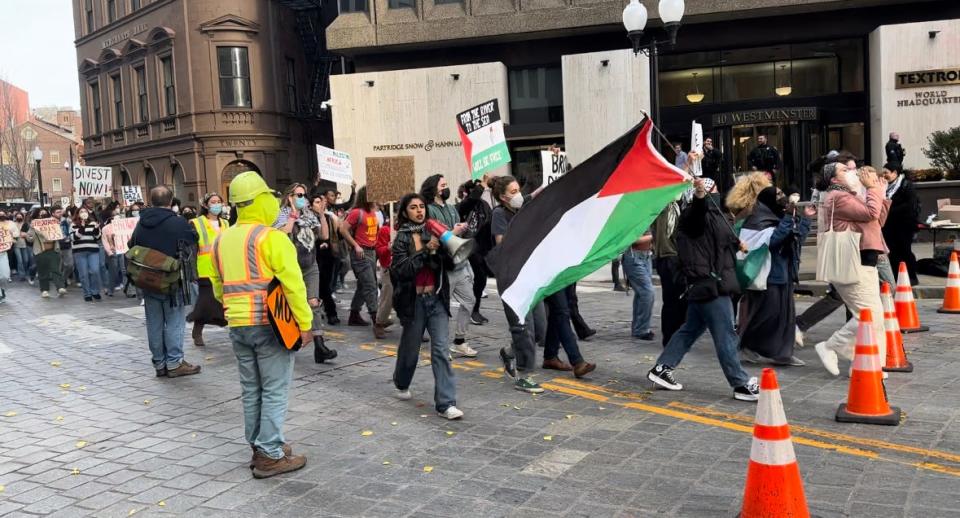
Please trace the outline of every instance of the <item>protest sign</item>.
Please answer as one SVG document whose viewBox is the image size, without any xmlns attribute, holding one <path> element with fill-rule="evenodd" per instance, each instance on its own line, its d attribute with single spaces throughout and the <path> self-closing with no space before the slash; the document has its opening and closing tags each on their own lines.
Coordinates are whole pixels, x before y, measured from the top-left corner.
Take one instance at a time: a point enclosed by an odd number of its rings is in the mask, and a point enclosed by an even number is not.
<svg viewBox="0 0 960 518">
<path fill-rule="evenodd" d="M 84 166 L 76 165 L 73 171 L 73 182 L 76 193 L 80 198 L 95 197 L 112 197 L 112 168 L 108 167 Z"/>
<path fill-rule="evenodd" d="M 370 157 L 366 158 L 367 197 L 369 201 L 384 203 L 392 201 L 397 201 L 405 194 L 416 191 L 415 184 L 415 160 L 413 156 L 399 156 L 397 157 Z"/>
<path fill-rule="evenodd" d="M 485 173 L 509 163 L 511 160 L 505 138 L 503 123 L 501 119 L 497 100 L 493 99 L 480 105 L 471 108 L 457 115 L 458 128 L 467 162 L 473 179 L 479 178 Z"/>
<path fill-rule="evenodd" d="M 545 186 L 549 185 L 560 178 L 567 170 L 567 157 L 565 152 L 557 150 L 545 150 L 541 151 L 542 167 L 543 178 L 542 185 Z"/>
<path fill-rule="evenodd" d="M 60 203 L 63 208 L 70 206 L 71 198 L 67 196 L 60 198 Z"/>
<path fill-rule="evenodd" d="M 11 249 L 14 241 L 13 238 L 13 234 L 9 226 L 4 223 L 6 222 L 0 222 L 0 253 L 6 252 Z"/>
<path fill-rule="evenodd" d="M 341 184 L 349 184 L 353 181 L 352 162 L 349 154 L 319 145 L 316 148 L 319 176 L 321 179 L 330 181 Z"/>
<path fill-rule="evenodd" d="M 690 150 L 698 153 L 701 158 L 694 160 L 690 171 L 692 175 L 698 177 L 702 176 L 702 169 L 703 143 L 704 138 L 703 135 L 702 125 L 693 120 L 692 125 Z"/>
<path fill-rule="evenodd" d="M 140 185 L 134 186 L 121 186 L 122 197 L 124 206 L 129 206 L 134 203 L 143 201 L 142 191 Z"/>
<path fill-rule="evenodd" d="M 128 250 L 128 243 L 139 221 L 139 217 L 131 217 L 127 218 L 116 218 L 109 224 L 105 226 L 102 231 L 102 238 L 105 242 L 109 242 L 114 254 L 125 254 Z"/>
<path fill-rule="evenodd" d="M 58 241 L 64 238 L 59 220 L 55 218 L 44 218 L 42 219 L 36 219 L 31 221 L 31 226 L 36 232 L 42 236 L 45 241 Z"/>
</svg>

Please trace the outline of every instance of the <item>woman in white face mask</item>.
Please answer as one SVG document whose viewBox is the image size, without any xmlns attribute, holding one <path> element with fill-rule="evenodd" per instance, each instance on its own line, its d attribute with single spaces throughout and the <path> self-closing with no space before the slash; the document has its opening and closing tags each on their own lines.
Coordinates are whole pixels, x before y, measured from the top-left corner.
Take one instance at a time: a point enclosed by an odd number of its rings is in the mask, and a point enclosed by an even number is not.
<svg viewBox="0 0 960 518">
<path fill-rule="evenodd" d="M 210 324 L 222 327 L 227 325 L 224 314 L 224 308 L 214 295 L 211 283 L 209 279 L 213 272 L 212 248 L 216 239 L 224 229 L 229 228 L 229 223 L 222 216 L 223 200 L 218 193 L 207 193 L 203 199 L 199 217 L 189 220 L 198 233 L 197 268 L 197 279 L 198 293 L 193 310 L 186 318 L 187 322 L 193 322 L 192 336 L 195 346 L 205 346 L 202 335 L 204 325 Z"/>
</svg>

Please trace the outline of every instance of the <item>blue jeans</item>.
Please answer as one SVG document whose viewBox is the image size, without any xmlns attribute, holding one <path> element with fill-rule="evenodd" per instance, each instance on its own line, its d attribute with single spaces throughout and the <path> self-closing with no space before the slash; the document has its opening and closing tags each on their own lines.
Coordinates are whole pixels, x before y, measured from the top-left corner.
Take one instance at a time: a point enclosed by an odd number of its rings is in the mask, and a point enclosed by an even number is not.
<svg viewBox="0 0 960 518">
<path fill-rule="evenodd" d="M 569 305 L 566 290 L 561 290 L 549 296 L 545 300 L 548 311 L 546 337 L 543 356 L 545 360 L 558 358 L 560 346 L 564 349 L 571 365 L 576 365 L 583 361 L 578 345 L 576 336 L 572 328 Z"/>
<path fill-rule="evenodd" d="M 733 306 L 729 296 L 721 296 L 709 302 L 688 302 L 686 321 L 675 333 L 657 360 L 657 364 L 662 364 L 672 369 L 678 365 L 697 339 L 709 328 L 720 364 L 729 385 L 734 388 L 746 385 L 750 376 L 742 369 L 738 356 L 739 339 L 733 327 Z"/>
<path fill-rule="evenodd" d="M 170 370 L 178 368 L 183 360 L 183 341 L 185 326 L 186 307 L 181 304 L 171 305 L 171 297 L 167 295 L 144 292 L 144 302 L 148 343 L 152 356 L 154 367 L 158 369 L 165 367 Z M 85 282 L 84 291 L 88 287 Z"/>
<path fill-rule="evenodd" d="M 84 297 L 91 297 L 99 294 L 100 288 L 100 254 L 96 252 L 74 252 L 74 262 L 79 274 L 78 280 L 82 285 L 82 289 Z"/>
<path fill-rule="evenodd" d="M 111 283 L 111 276 L 108 267 L 109 265 L 108 258 L 104 249 L 101 244 L 99 253 L 100 263 L 100 278 L 102 287 L 112 293 L 112 290 L 115 285 Z"/>
<path fill-rule="evenodd" d="M 282 447 L 285 441 L 282 430 L 288 405 L 289 389 L 296 355 L 279 343 L 269 325 L 230 327 L 229 333 L 238 363 L 238 370 L 242 392 L 241 398 L 244 412 L 245 437 L 247 442 L 272 459 L 284 458 Z"/>
<path fill-rule="evenodd" d="M 632 320 L 632 335 L 636 337 L 651 331 L 650 324 L 655 295 L 652 279 L 652 254 L 647 251 L 629 250 L 622 255 L 622 263 L 625 274 L 630 285 L 634 292 Z"/>
<path fill-rule="evenodd" d="M 11 280 L 11 276 L 10 265 L 7 251 L 3 251 L 5 252 L 0 252 L 0 281 L 4 281 L 8 282 Z"/>
<path fill-rule="evenodd" d="M 435 407 L 438 412 L 444 412 L 448 407 L 456 405 L 456 395 L 455 378 L 449 357 L 449 315 L 437 295 L 417 295 L 413 319 L 401 323 L 403 327 L 397 354 L 397 360 L 393 377 L 394 384 L 398 390 L 407 390 L 411 384 L 419 360 L 423 334 L 425 329 L 429 332 L 431 351 L 431 367 L 433 372 L 435 389 L 434 393 Z"/>
<path fill-rule="evenodd" d="M 111 281 L 104 287 L 112 292 L 115 287 L 119 286 L 123 286 L 126 274 L 124 254 L 115 254 L 107 257 L 107 263 L 108 275 Z"/>
<path fill-rule="evenodd" d="M 36 273 L 34 257 L 32 246 L 27 246 L 23 248 L 15 248 L 16 252 L 17 266 L 18 272 L 21 280 L 32 279 L 35 277 Z"/>
</svg>

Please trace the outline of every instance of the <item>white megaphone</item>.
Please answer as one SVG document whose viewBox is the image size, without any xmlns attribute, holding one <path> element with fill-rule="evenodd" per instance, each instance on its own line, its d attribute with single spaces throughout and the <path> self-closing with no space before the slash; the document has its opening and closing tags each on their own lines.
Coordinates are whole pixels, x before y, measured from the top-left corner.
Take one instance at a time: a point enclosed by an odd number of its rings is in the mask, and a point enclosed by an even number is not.
<svg viewBox="0 0 960 518">
<path fill-rule="evenodd" d="M 471 239 L 464 239 L 457 236 L 447 227 L 443 224 L 436 220 L 427 220 L 426 228 L 432 235 L 436 236 L 453 259 L 454 264 L 459 264 L 468 258 L 472 252 L 474 247 L 474 241 Z"/>
</svg>

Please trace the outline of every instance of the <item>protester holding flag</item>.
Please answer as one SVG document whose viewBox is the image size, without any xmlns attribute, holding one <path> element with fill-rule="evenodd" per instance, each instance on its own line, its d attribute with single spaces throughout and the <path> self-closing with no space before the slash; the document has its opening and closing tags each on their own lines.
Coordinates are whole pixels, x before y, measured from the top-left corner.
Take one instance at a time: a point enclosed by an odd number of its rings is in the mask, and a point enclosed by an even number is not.
<svg viewBox="0 0 960 518">
<path fill-rule="evenodd" d="M 227 326 L 222 304 L 216 300 L 210 279 L 214 266 L 212 260 L 212 251 L 214 242 L 223 230 L 229 227 L 229 223 L 222 216 L 223 200 L 218 193 L 213 192 L 205 195 L 202 200 L 200 217 L 190 220 L 199 237 L 197 244 L 197 276 L 198 294 L 192 311 L 186 317 L 186 322 L 193 322 L 192 337 L 195 346 L 205 346 L 202 334 L 205 325 Z"/>
<path fill-rule="evenodd" d="M 101 230 L 92 214 L 85 204 L 79 208 L 73 223 L 73 253 L 79 276 L 78 281 L 82 286 L 85 301 L 100 300 L 100 280 L 101 259 L 100 252 Z"/>
<path fill-rule="evenodd" d="M 37 269 L 37 275 L 42 298 L 49 298 L 49 291 L 52 283 L 57 290 L 60 297 L 66 294 L 65 286 L 61 272 L 61 266 L 59 248 L 59 235 L 56 240 L 51 240 L 41 232 L 31 226 L 25 240 L 32 245 L 33 254 L 36 259 Z M 32 220 L 42 220 L 51 219 L 49 211 L 42 208 L 34 210 Z M 57 228 L 59 233 L 59 221 L 52 221 Z"/>
<path fill-rule="evenodd" d="M 745 362 L 754 363 L 766 360 L 778 365 L 803 366 L 804 362 L 793 355 L 795 343 L 795 310 L 793 287 L 798 281 L 801 245 L 809 232 L 810 224 L 809 218 L 815 215 L 815 209 L 809 205 L 800 214 L 794 206 L 787 207 L 788 199 L 776 187 L 768 186 L 759 193 L 756 205 L 740 231 L 740 238 L 752 248 L 745 258 L 747 262 L 758 259 L 765 266 L 746 288 L 744 318 L 745 323 L 740 330 L 742 353 Z M 750 244 L 760 244 L 756 248 Z"/>
<path fill-rule="evenodd" d="M 392 246 L 392 261 L 390 269 L 394 290 L 394 305 L 403 329 L 398 349 L 393 381 L 397 390 L 396 397 L 401 400 L 412 399 L 409 387 L 420 359 L 420 349 L 425 329 L 430 334 L 431 364 L 435 384 L 434 397 L 436 410 L 440 416 L 450 420 L 459 419 L 465 414 L 456 407 L 456 394 L 455 379 L 448 351 L 451 285 L 447 272 L 453 267 L 452 258 L 442 248 L 438 239 L 426 230 L 425 224 L 428 219 L 425 199 L 420 194 L 410 193 L 401 198 L 397 217 L 398 232 Z"/>
</svg>

